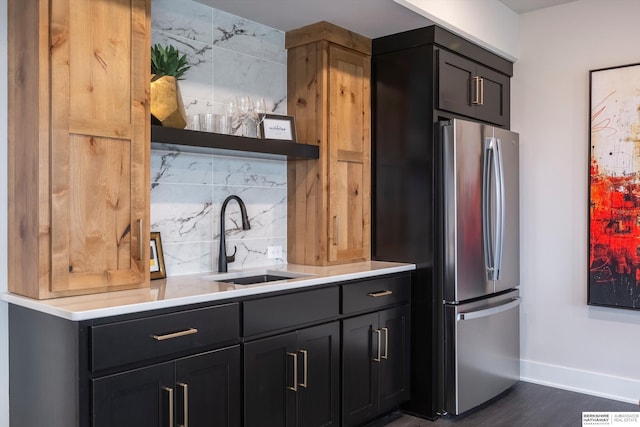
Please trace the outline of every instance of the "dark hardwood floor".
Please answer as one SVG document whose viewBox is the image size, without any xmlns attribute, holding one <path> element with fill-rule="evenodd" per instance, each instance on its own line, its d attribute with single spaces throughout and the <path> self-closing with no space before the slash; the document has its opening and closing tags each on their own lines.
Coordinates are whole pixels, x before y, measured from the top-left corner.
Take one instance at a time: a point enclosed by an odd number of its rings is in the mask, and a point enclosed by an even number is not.
<svg viewBox="0 0 640 427">
<path fill-rule="evenodd" d="M 582 423 L 582 411 L 624 412 L 640 412 L 640 406 L 592 396 L 524 382 L 520 382 L 497 398 L 481 406 L 456 417 L 450 416 L 444 417 L 434 421 L 430 421 L 403 414 L 398 418 L 385 424 L 386 427 L 438 427 L 442 426 L 475 427 L 580 427 Z"/>
</svg>

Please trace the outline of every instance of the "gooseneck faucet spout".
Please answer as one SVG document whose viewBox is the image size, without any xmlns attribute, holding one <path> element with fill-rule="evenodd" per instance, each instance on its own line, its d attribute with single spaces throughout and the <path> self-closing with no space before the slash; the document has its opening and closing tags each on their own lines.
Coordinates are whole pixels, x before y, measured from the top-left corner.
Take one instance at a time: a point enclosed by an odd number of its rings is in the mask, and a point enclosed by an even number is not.
<svg viewBox="0 0 640 427">
<path fill-rule="evenodd" d="M 234 252 L 231 256 L 227 256 L 226 252 L 225 235 L 225 212 L 227 204 L 232 200 L 236 200 L 240 208 L 242 220 L 242 230 L 249 230 L 250 226 L 245 205 L 241 198 L 235 195 L 229 195 L 224 201 L 221 208 L 220 221 L 220 245 L 219 249 L 218 272 L 227 272 L 227 264 L 235 261 L 235 255 L 237 251 L 237 247 L 234 247 Z"/>
</svg>

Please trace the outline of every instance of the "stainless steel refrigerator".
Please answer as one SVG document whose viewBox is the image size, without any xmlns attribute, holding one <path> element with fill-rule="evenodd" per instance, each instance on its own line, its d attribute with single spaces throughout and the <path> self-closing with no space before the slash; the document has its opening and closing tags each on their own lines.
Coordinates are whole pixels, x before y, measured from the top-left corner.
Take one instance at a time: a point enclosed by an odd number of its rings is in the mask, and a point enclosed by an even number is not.
<svg viewBox="0 0 640 427">
<path fill-rule="evenodd" d="M 441 402 L 443 410 L 450 414 L 459 414 L 483 403 L 511 387 L 519 378 L 519 200 L 518 187 L 519 143 L 517 134 L 503 129 L 468 121 L 455 119 L 440 123 L 437 129 L 436 150 L 439 163 L 440 185 L 436 192 L 440 205 L 437 216 L 436 246 L 441 249 L 437 284 L 442 287 L 442 303 L 441 344 L 438 357 L 440 366 Z"/>
</svg>

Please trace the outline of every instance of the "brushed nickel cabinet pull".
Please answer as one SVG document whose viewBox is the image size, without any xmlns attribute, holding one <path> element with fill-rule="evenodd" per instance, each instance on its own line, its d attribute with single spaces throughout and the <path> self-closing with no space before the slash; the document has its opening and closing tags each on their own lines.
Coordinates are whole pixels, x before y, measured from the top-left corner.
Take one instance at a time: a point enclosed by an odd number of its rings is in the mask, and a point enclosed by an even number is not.
<svg viewBox="0 0 640 427">
<path fill-rule="evenodd" d="M 376 329 L 374 332 L 376 333 L 377 337 L 377 357 L 373 359 L 376 362 L 380 362 L 381 360 L 381 331 L 380 329 Z"/>
<path fill-rule="evenodd" d="M 388 353 L 389 335 L 389 331 L 387 327 L 382 328 L 382 330 L 383 332 L 384 330 L 385 338 L 385 343 L 384 348 L 385 348 L 383 357 L 382 355 L 381 358 L 382 359 L 387 360 L 388 358 Z"/>
<path fill-rule="evenodd" d="M 297 392 L 298 380 L 298 374 L 297 353 L 293 353 L 287 352 L 287 356 L 292 356 L 293 358 L 293 386 L 286 387 L 290 390 Z"/>
<path fill-rule="evenodd" d="M 137 219 L 138 225 L 138 260 L 142 260 L 144 256 L 144 252 L 143 231 L 144 226 L 143 228 L 144 223 L 142 219 Z"/>
<path fill-rule="evenodd" d="M 198 329 L 196 328 L 189 328 L 189 329 L 173 333 L 162 335 L 152 335 L 152 338 L 158 341 L 162 341 L 175 338 L 194 334 L 198 333 Z"/>
<path fill-rule="evenodd" d="M 369 293 L 367 295 L 374 298 L 386 296 L 394 294 L 392 290 L 383 290 L 385 291 L 381 291 Z"/>
<path fill-rule="evenodd" d="M 183 423 L 178 427 L 188 427 L 188 413 L 189 415 L 188 406 L 188 385 L 185 383 L 178 383 L 178 386 L 182 388 L 183 398 Z"/>
<path fill-rule="evenodd" d="M 472 102 L 473 105 L 477 105 L 479 101 L 478 84 L 478 78 L 479 77 L 475 76 L 472 79 L 472 88 L 471 90 L 473 91 Z"/>
<path fill-rule="evenodd" d="M 308 384 L 307 382 L 308 380 L 308 352 L 305 350 L 299 350 L 299 352 L 303 354 L 303 381 L 304 382 L 300 383 L 300 387 L 307 388 Z"/>
<path fill-rule="evenodd" d="M 484 79 L 480 77 L 479 78 L 479 105 L 483 105 L 484 103 Z"/>
<path fill-rule="evenodd" d="M 174 414 L 173 410 L 174 406 L 174 400 L 173 389 L 169 387 L 162 387 L 164 391 L 168 391 L 168 398 L 169 416 L 168 425 L 169 427 L 173 427 L 174 423 Z"/>
</svg>

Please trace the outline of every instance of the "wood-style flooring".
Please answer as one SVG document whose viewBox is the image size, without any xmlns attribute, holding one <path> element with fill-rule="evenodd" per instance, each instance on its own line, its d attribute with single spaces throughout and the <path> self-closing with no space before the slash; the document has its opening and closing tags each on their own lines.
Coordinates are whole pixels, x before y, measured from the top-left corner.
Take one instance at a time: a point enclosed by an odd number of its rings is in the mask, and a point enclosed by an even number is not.
<svg viewBox="0 0 640 427">
<path fill-rule="evenodd" d="M 636 405 L 524 382 L 519 382 L 513 387 L 495 399 L 481 406 L 456 417 L 452 416 L 443 417 L 435 421 L 430 421 L 403 414 L 398 418 L 385 424 L 386 427 L 436 427 L 445 426 L 468 427 L 580 427 L 582 423 L 582 411 L 624 412 L 640 412 L 640 407 Z"/>
</svg>

